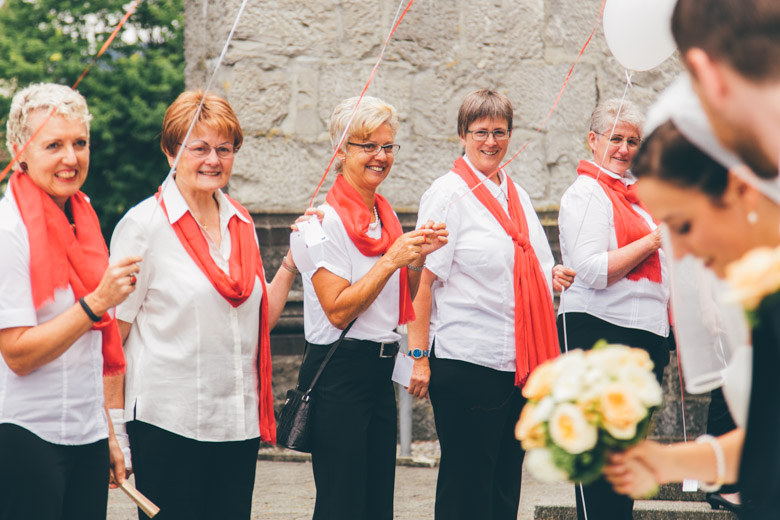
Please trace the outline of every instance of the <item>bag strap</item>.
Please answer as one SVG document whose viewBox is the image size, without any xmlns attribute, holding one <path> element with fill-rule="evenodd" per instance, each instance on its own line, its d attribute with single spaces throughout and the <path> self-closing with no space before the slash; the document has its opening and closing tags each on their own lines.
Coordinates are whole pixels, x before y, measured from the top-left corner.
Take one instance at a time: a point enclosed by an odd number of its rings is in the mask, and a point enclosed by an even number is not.
<svg viewBox="0 0 780 520">
<path fill-rule="evenodd" d="M 350 329 L 357 319 L 356 317 L 342 332 L 339 338 L 330 348 L 327 354 L 313 379 L 308 389 L 305 393 L 306 397 L 310 394 L 328 362 L 329 362 L 336 350 L 343 340 L 346 334 Z"/>
</svg>

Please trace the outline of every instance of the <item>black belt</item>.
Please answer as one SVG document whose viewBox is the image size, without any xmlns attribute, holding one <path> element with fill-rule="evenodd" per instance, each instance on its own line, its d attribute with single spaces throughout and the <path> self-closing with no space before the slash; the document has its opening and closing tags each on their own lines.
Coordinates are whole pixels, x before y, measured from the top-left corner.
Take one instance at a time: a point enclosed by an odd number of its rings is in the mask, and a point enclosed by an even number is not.
<svg viewBox="0 0 780 520">
<path fill-rule="evenodd" d="M 349 338 L 345 338 L 338 348 L 381 358 L 393 358 L 399 350 L 399 342 L 379 342 Z M 328 348 L 332 345 L 325 345 L 309 344 L 316 347 Z"/>
</svg>

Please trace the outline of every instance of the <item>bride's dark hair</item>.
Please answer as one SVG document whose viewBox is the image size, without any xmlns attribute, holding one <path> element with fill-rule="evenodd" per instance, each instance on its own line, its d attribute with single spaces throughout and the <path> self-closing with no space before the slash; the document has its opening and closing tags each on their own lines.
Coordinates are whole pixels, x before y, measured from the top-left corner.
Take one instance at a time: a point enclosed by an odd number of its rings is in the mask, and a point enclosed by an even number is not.
<svg viewBox="0 0 780 520">
<path fill-rule="evenodd" d="M 655 178 L 686 189 L 695 189 L 710 197 L 714 203 L 719 205 L 728 183 L 728 170 L 703 152 L 682 135 L 673 122 L 669 121 L 654 130 L 651 134 L 643 139 L 642 145 L 633 161 L 631 171 L 638 178 L 646 177 Z"/>
</svg>

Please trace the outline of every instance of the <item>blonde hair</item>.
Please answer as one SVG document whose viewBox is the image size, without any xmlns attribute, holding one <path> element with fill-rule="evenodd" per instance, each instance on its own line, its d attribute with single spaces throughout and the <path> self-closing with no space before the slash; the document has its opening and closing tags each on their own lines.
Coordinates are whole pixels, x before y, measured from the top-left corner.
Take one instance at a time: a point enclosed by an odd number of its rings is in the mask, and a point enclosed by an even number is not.
<svg viewBox="0 0 780 520">
<path fill-rule="evenodd" d="M 394 107 L 375 97 L 365 95 L 356 110 L 345 139 L 339 151 L 345 151 L 347 141 L 354 137 L 365 139 L 382 125 L 387 123 L 390 127 L 393 137 L 395 137 L 399 124 L 397 113 Z M 348 123 L 359 97 L 351 97 L 338 104 L 331 115 L 330 128 L 330 136 L 333 147 L 337 146 L 345 128 Z M 343 164 L 337 158 L 335 171 L 340 172 Z"/>
<path fill-rule="evenodd" d="M 203 103 L 195 127 L 202 125 L 214 131 L 218 134 L 226 136 L 231 139 L 236 152 L 243 143 L 243 133 L 237 117 L 229 103 L 224 99 L 212 93 L 207 93 L 203 90 L 184 91 L 167 109 L 164 118 L 161 139 L 161 148 L 168 156 L 175 156 L 202 99 Z"/>
<path fill-rule="evenodd" d="M 6 140 L 7 147 L 13 158 L 14 154 L 13 145 L 22 146 L 29 140 L 35 129 L 28 127 L 29 115 L 39 110 L 49 112 L 56 109 L 56 114 L 66 119 L 80 122 L 85 125 L 89 138 L 90 121 L 92 117 L 89 113 L 85 98 L 78 92 L 66 86 L 52 83 L 35 83 L 14 94 L 7 123 Z"/>
</svg>

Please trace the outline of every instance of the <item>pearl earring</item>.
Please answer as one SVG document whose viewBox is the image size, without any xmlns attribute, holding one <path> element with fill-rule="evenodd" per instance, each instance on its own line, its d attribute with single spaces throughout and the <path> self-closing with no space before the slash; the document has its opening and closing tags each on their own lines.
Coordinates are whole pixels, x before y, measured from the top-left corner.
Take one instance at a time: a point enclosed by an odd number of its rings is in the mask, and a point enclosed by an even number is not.
<svg viewBox="0 0 780 520">
<path fill-rule="evenodd" d="M 758 220 L 758 214 L 754 211 L 750 211 L 747 215 L 747 221 L 751 224 L 756 224 Z"/>
</svg>

